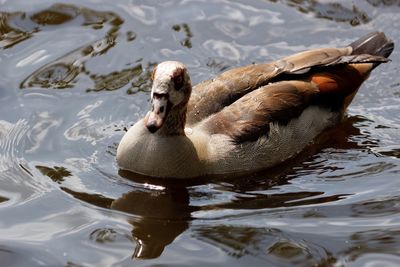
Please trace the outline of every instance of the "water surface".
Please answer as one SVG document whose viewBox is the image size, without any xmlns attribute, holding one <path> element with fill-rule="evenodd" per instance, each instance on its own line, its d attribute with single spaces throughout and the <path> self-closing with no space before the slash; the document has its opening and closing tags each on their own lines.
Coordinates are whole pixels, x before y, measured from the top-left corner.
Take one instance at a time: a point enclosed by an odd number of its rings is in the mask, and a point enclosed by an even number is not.
<svg viewBox="0 0 400 267">
<path fill-rule="evenodd" d="M 263 0 L 217 1 L 193 0 L 181 1 L 31 0 L 0 0 L 0 266 L 398 266 L 400 262 L 400 76 L 399 52 L 395 50 L 391 57 L 393 61 L 376 69 L 355 98 L 344 123 L 327 132 L 299 157 L 278 168 L 232 180 L 183 182 L 151 181 L 119 171 L 115 161 L 116 147 L 124 132 L 147 112 L 150 86 L 149 75 L 154 65 L 165 60 L 180 60 L 188 66 L 194 83 L 210 78 L 228 68 L 271 60 L 310 48 L 344 45 L 371 31 L 381 30 L 400 45 L 400 3 L 396 1 L 371 0 L 359 1 L 269 1 Z"/>
</svg>

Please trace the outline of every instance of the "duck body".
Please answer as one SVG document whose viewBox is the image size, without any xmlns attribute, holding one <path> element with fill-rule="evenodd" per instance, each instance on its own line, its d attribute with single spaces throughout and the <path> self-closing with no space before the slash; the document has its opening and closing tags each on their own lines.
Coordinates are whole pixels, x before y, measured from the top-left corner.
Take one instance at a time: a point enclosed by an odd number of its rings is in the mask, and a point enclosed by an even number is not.
<svg viewBox="0 0 400 267">
<path fill-rule="evenodd" d="M 189 178 L 210 175 L 236 175 L 257 171 L 274 166 L 298 154 L 324 130 L 338 124 L 361 84 L 368 76 L 371 70 L 381 63 L 385 62 L 393 49 L 393 44 L 383 33 L 375 32 L 358 40 L 344 48 L 330 48 L 310 50 L 269 63 L 251 65 L 226 71 L 214 79 L 203 82 L 192 88 L 186 67 L 182 63 L 170 61 L 159 64 L 153 72 L 152 107 L 148 114 L 129 129 L 122 139 L 117 150 L 117 162 L 122 169 L 152 177 Z"/>
<path fill-rule="evenodd" d="M 274 166 L 294 156 L 300 152 L 319 134 L 326 128 L 336 125 L 339 118 L 337 114 L 326 109 L 315 106 L 305 109 L 299 118 L 290 121 L 286 126 L 270 123 L 268 136 L 262 136 L 256 140 L 237 144 L 226 134 L 210 134 L 201 123 L 187 130 L 186 136 L 162 137 L 150 133 L 145 126 L 144 120 L 140 120 L 133 126 L 129 130 L 121 141 L 118 151 L 118 162 L 120 166 L 129 166 L 128 170 L 153 177 L 162 177 L 179 178 L 198 177 L 208 175 L 224 175 L 228 174 L 237 175 L 255 171 Z M 133 150 L 137 152 L 129 157 L 121 157 Z"/>
</svg>

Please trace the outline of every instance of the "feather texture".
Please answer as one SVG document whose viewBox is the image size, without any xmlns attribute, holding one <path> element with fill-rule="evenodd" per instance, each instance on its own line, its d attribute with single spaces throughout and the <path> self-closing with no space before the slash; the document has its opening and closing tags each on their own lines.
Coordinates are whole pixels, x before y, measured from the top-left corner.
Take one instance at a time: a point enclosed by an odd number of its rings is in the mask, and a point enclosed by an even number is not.
<svg viewBox="0 0 400 267">
<path fill-rule="evenodd" d="M 339 122 L 361 85 L 376 66 L 389 61 L 388 57 L 395 46 L 382 32 L 374 32 L 342 48 L 324 48 L 305 51 L 269 63 L 252 65 L 231 69 L 213 79 L 201 83 L 192 88 L 188 72 L 182 63 L 171 61 L 160 63 L 152 73 L 153 85 L 151 96 L 152 100 L 152 107 L 146 117 L 138 122 L 124 135 L 117 149 L 117 162 L 121 168 L 145 175 L 156 177 L 186 178 L 213 174 L 236 175 L 271 167 L 297 154 L 325 129 L 334 126 Z"/>
</svg>

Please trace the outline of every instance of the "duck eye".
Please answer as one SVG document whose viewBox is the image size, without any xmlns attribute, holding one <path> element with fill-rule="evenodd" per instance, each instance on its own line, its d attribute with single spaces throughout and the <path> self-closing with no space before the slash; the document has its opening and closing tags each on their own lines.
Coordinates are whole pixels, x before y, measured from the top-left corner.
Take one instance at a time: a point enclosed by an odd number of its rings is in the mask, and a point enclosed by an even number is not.
<svg viewBox="0 0 400 267">
<path fill-rule="evenodd" d="M 179 91 L 183 86 L 183 79 L 182 75 L 179 75 L 175 76 L 173 80 L 174 82 L 174 84 L 175 90 Z"/>
</svg>

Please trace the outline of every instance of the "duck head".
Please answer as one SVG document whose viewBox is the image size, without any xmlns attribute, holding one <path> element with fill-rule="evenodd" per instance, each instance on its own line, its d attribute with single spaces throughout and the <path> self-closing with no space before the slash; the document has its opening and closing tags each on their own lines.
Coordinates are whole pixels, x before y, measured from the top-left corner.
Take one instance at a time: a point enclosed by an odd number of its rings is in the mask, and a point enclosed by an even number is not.
<svg viewBox="0 0 400 267">
<path fill-rule="evenodd" d="M 151 108 L 145 119 L 145 124 L 150 133 L 154 133 L 163 128 L 165 135 L 178 135 L 183 133 L 186 120 L 186 116 L 187 104 L 189 100 L 192 88 L 189 75 L 184 64 L 174 61 L 165 61 L 156 66 L 152 73 L 151 78 L 153 82 L 151 94 Z"/>
</svg>

